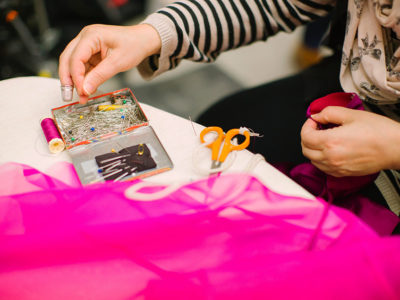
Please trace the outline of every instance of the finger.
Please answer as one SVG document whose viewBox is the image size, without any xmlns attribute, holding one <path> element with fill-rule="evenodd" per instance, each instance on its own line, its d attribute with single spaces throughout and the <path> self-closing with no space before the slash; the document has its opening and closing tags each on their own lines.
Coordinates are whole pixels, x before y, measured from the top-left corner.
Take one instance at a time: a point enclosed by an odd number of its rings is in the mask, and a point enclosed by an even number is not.
<svg viewBox="0 0 400 300">
<path fill-rule="evenodd" d="M 112 77 L 120 71 L 119 66 L 119 60 L 117 59 L 118 55 L 117 51 L 113 52 L 109 51 L 105 58 L 101 61 L 93 68 L 87 74 L 84 80 L 83 88 L 86 94 L 91 94 L 95 92 L 99 86 Z"/>
<path fill-rule="evenodd" d="M 79 103 L 82 104 L 86 104 L 88 102 L 89 96 L 84 95 L 80 95 L 79 98 Z"/>
<path fill-rule="evenodd" d="M 309 148 L 302 142 L 301 144 L 302 146 L 302 151 L 303 155 L 312 161 L 323 161 L 325 158 L 324 154 L 321 150 Z"/>
<path fill-rule="evenodd" d="M 349 122 L 354 119 L 353 118 L 354 110 L 348 108 L 336 106 L 330 106 L 325 108 L 320 112 L 320 113 L 312 115 L 311 118 L 320 123 L 325 124 L 331 124 L 342 125 Z"/>
<path fill-rule="evenodd" d="M 95 55 L 100 52 L 100 42 L 98 41 L 96 36 L 90 36 L 86 35 L 85 39 L 80 39 L 77 43 L 74 49 L 70 55 L 69 63 L 69 67 L 71 76 L 79 96 L 89 96 L 89 94 L 85 92 L 83 88 L 83 84 L 87 70 L 86 69 L 86 65 L 90 60 Z"/>
<path fill-rule="evenodd" d="M 307 119 L 302 128 L 301 131 L 300 136 L 301 134 L 301 140 L 305 147 L 316 150 L 322 150 L 323 148 L 322 146 L 324 141 L 324 137 L 321 133 L 324 131 L 318 130 L 318 125 L 315 121 L 311 119 Z"/>
<path fill-rule="evenodd" d="M 62 86 L 63 85 L 67 85 L 74 86 L 74 85 L 71 74 L 70 73 L 69 64 L 71 56 L 71 54 L 75 48 L 80 38 L 79 34 L 76 38 L 75 38 L 69 43 L 61 54 L 59 58 L 59 78 Z"/>
</svg>

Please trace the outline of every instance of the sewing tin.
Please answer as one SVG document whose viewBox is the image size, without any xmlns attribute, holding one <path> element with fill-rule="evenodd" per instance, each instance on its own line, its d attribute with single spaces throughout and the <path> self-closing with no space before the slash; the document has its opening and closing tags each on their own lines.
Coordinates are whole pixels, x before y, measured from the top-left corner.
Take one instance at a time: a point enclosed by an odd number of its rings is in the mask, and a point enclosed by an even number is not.
<svg viewBox="0 0 400 300">
<path fill-rule="evenodd" d="M 97 182 L 102 182 L 110 180 L 105 174 L 118 169 L 118 166 L 105 168 L 99 167 L 99 158 L 109 154 L 119 158 L 126 163 L 126 159 L 135 158 L 128 161 L 133 163 L 126 167 L 128 175 L 116 179 L 123 181 L 146 177 L 172 169 L 173 165 L 171 160 L 165 150 L 131 90 L 127 88 L 91 98 L 87 104 L 72 103 L 64 106 L 52 109 L 53 117 L 82 184 L 87 184 Z M 146 153 L 150 151 L 151 164 L 147 164 L 148 168 L 144 170 L 142 165 L 138 169 L 139 159 L 143 158 L 141 152 L 135 153 L 126 152 L 126 149 L 141 149 L 146 146 Z M 122 176 L 126 171 L 120 171 Z"/>
</svg>

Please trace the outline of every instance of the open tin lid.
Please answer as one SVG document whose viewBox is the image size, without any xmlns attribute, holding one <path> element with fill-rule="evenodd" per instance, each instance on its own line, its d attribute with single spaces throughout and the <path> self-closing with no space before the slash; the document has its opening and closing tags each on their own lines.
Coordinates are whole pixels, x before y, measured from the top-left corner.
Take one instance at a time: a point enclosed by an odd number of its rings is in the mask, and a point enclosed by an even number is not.
<svg viewBox="0 0 400 300">
<path fill-rule="evenodd" d="M 52 109 L 54 120 L 63 139 L 76 171 L 82 184 L 110 181 L 123 181 L 150 176 L 172 169 L 173 163 L 148 121 L 136 98 L 128 87 L 117 91 L 90 98 L 87 104 L 75 103 Z"/>
<path fill-rule="evenodd" d="M 67 149 L 86 144 L 103 140 L 117 135 L 121 135 L 134 129 L 139 127 L 148 125 L 148 120 L 133 93 L 128 87 L 120 90 L 90 98 L 87 104 L 80 104 L 77 102 L 60 107 L 52 109 L 52 113 L 56 124 Z"/>
</svg>

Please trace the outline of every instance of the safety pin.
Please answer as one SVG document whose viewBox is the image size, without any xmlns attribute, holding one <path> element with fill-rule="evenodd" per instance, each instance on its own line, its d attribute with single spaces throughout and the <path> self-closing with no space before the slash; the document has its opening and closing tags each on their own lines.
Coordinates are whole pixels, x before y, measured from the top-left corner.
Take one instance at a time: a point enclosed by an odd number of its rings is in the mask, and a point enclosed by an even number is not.
<svg viewBox="0 0 400 300">
<path fill-rule="evenodd" d="M 144 145 L 143 144 L 139 144 L 138 147 L 137 155 L 138 154 L 140 156 L 144 154 Z"/>
</svg>

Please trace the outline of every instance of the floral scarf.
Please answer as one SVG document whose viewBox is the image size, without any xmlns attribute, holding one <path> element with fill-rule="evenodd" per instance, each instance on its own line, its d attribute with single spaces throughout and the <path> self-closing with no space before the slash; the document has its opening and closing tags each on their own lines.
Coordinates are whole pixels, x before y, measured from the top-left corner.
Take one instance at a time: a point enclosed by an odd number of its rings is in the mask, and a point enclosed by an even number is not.
<svg viewBox="0 0 400 300">
<path fill-rule="evenodd" d="M 342 62 L 340 77 L 341 84 L 345 92 L 353 92 L 359 94 L 362 99 L 368 102 L 378 104 L 389 104 L 400 103 L 400 46 L 400 4 L 400 0 L 349 0 L 348 8 L 346 34 L 343 47 Z"/>
</svg>

